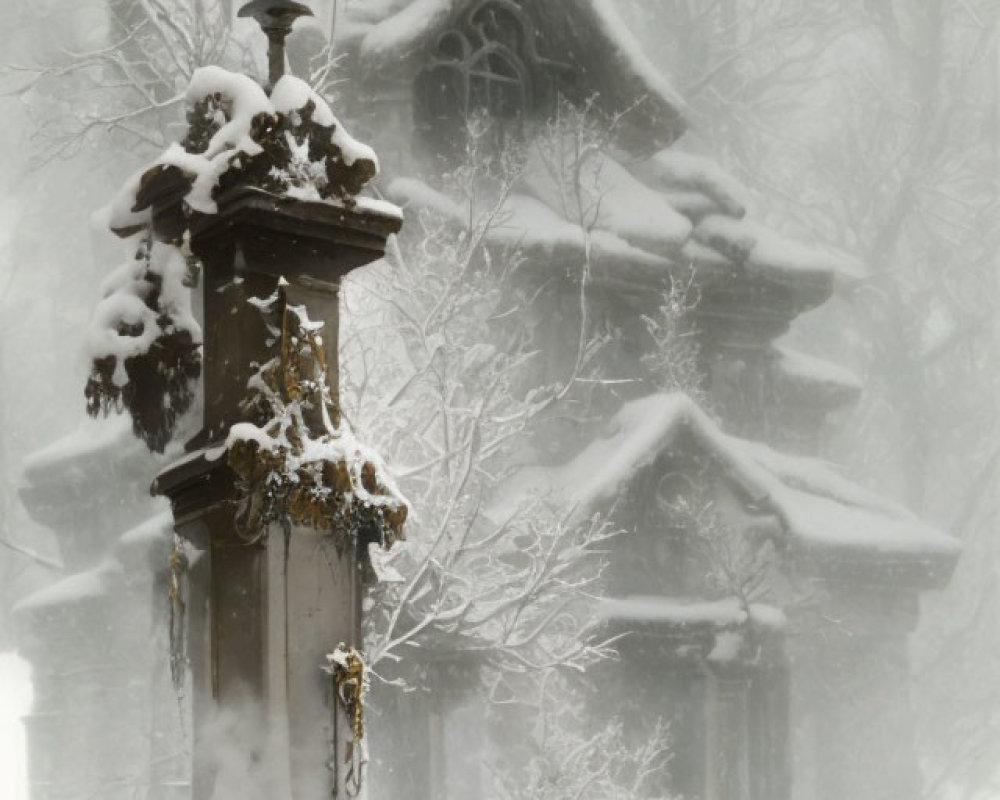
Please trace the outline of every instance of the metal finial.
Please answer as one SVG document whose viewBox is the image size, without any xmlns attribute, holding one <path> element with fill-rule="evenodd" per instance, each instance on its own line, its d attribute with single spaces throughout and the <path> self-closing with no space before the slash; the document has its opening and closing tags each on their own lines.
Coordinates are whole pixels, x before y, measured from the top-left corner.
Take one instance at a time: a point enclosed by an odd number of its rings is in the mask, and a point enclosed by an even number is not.
<svg viewBox="0 0 1000 800">
<path fill-rule="evenodd" d="M 290 31 L 295 20 L 302 16 L 312 16 L 313 13 L 309 7 L 293 0 L 253 0 L 239 9 L 238 17 L 251 17 L 257 21 L 268 38 L 269 44 L 268 53 L 269 69 L 268 90 L 272 89 L 284 73 L 285 55 L 285 40 Z"/>
</svg>

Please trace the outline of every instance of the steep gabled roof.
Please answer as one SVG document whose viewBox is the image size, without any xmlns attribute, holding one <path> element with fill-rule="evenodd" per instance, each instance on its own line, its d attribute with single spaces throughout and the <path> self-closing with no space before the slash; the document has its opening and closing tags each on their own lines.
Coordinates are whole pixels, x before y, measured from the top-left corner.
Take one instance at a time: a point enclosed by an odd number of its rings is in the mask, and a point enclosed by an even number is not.
<svg viewBox="0 0 1000 800">
<path fill-rule="evenodd" d="M 534 21 L 542 55 L 565 62 L 574 79 L 562 89 L 571 101 L 582 102 L 594 95 L 598 107 L 611 116 L 630 110 L 620 132 L 622 144 L 633 151 L 647 154 L 674 141 L 685 131 L 685 102 L 669 81 L 654 65 L 616 12 L 612 0 L 491 0 L 497 7 L 506 5 L 525 11 Z M 381 78 L 412 78 L 420 56 L 431 51 L 440 35 L 464 15 L 476 11 L 484 0 L 414 0 L 406 4 L 382 2 L 374 14 L 370 8 L 348 13 L 343 27 L 351 34 L 342 44 L 355 49 L 363 71 Z"/>
<path fill-rule="evenodd" d="M 659 393 L 627 404 L 612 419 L 607 436 L 592 441 L 571 461 L 556 467 L 528 467 L 521 470 L 504 487 L 488 514 L 500 520 L 527 496 L 538 495 L 572 506 L 581 517 L 607 508 L 639 473 L 670 452 L 683 433 L 716 464 L 749 504 L 771 511 L 779 518 L 790 554 L 807 568 L 826 575 L 849 577 L 869 568 L 877 569 L 879 577 L 915 585 L 939 585 L 948 579 L 960 550 L 956 540 L 927 526 L 900 505 L 883 499 L 844 478 L 829 465 L 816 459 L 784 455 L 764 445 L 726 435 L 687 395 Z"/>
<path fill-rule="evenodd" d="M 606 152 L 593 153 L 587 166 L 600 200 L 590 242 L 596 254 L 594 280 L 643 292 L 655 289 L 671 266 L 696 267 L 703 305 L 696 313 L 706 320 L 759 316 L 763 336 L 779 335 L 797 314 L 826 302 L 838 281 L 854 281 L 864 270 L 844 253 L 795 241 L 747 217 L 748 192 L 714 160 L 671 146 L 682 132 L 683 99 L 650 61 L 617 13 L 611 0 L 383 0 L 346 11 L 352 38 L 350 45 L 364 71 L 381 79 L 409 81 L 430 57 L 441 35 L 469 20 L 485 6 L 515 9 L 518 15 L 531 17 L 540 55 L 570 62 L 574 79 L 586 92 L 570 99 L 584 104 L 596 94 L 598 108 L 612 114 L 630 109 L 617 123 L 619 153 L 613 157 Z M 531 154 L 525 176 L 508 203 L 502 227 L 489 235 L 494 244 L 519 243 L 530 261 L 534 253 L 541 264 L 551 263 L 553 255 L 581 255 L 587 243 L 580 221 L 560 207 L 560 193 L 535 152 Z M 388 190 L 394 201 L 414 207 L 443 208 L 416 180 L 397 181 Z M 659 281 L 650 285 L 650 273 Z"/>
</svg>

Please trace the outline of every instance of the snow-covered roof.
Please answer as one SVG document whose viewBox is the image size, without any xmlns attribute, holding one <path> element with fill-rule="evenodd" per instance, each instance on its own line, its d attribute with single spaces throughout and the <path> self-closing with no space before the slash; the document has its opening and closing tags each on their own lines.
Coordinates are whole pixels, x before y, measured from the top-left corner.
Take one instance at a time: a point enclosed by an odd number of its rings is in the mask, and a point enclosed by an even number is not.
<svg viewBox="0 0 1000 800">
<path fill-rule="evenodd" d="M 583 165 L 578 178 L 583 184 L 592 209 L 584 211 L 585 224 L 621 237 L 630 244 L 658 255 L 675 254 L 691 235 L 693 226 L 689 218 L 674 208 L 664 194 L 648 186 L 636 178 L 624 167 L 604 152 L 592 153 Z M 525 190 L 565 218 L 573 215 L 573 208 L 561 208 L 567 201 L 565 187 L 559 186 L 563 181 L 554 179 L 545 165 L 545 158 L 541 151 L 543 144 L 538 144 L 530 149 L 522 180 Z M 572 174 L 573 165 L 566 164 L 564 174 Z"/>
<path fill-rule="evenodd" d="M 449 21 L 459 4 L 454 0 L 412 0 L 407 4 L 381 2 L 371 9 L 362 5 L 356 13 L 371 26 L 361 40 L 360 55 L 375 70 L 383 65 L 391 66 L 393 61 L 405 59 L 417 50 Z"/>
<path fill-rule="evenodd" d="M 757 660 L 759 652 L 747 635 L 752 629 L 756 638 L 761 634 L 781 635 L 787 627 L 787 620 L 782 609 L 762 603 L 751 603 L 745 609 L 735 597 L 713 600 L 685 597 L 631 595 L 618 598 L 602 598 L 597 602 L 596 615 L 615 633 L 622 632 L 631 638 L 652 635 L 659 643 L 673 638 L 677 646 L 674 653 L 681 658 L 705 659 L 709 662 L 721 663 L 735 662 L 744 657 Z"/>
<path fill-rule="evenodd" d="M 740 218 L 746 213 L 746 199 L 749 193 L 743 185 L 716 162 L 704 156 L 683 152 L 674 147 L 662 150 L 642 163 L 639 170 L 648 184 L 681 195 L 687 193 L 700 198 L 706 207 L 714 212 Z"/>
<path fill-rule="evenodd" d="M 554 209 L 537 198 L 523 193 L 512 193 L 485 234 L 488 243 L 503 247 L 517 247 L 550 261 L 572 260 L 583 252 L 586 234 L 581 226 L 567 220 Z M 633 245 L 613 232 L 598 228 L 590 233 L 592 257 L 597 266 L 620 271 L 628 270 L 664 274 L 669 268 L 670 260 Z M 393 201 L 405 207 L 432 211 L 460 225 L 466 224 L 470 217 L 468 201 L 457 202 L 416 178 L 397 178 L 390 183 L 386 191 Z"/>
<path fill-rule="evenodd" d="M 28 455 L 22 462 L 22 479 L 19 491 L 29 513 L 44 524 L 51 525 L 50 508 L 59 498 L 59 504 L 69 505 L 76 499 L 90 498 L 97 487 L 119 479 L 123 475 L 154 470 L 160 458 L 151 456 L 144 444 L 133 435 L 128 417 L 113 416 L 99 424 L 87 419 L 75 431 Z M 182 448 L 179 443 L 171 443 L 164 457 L 173 457 Z"/>
<path fill-rule="evenodd" d="M 102 596 L 107 593 L 110 586 L 122 573 L 122 566 L 115 559 L 108 559 L 91 569 L 62 578 L 20 600 L 15 606 L 15 613 L 22 613 L 71 605 L 86 599 Z"/>
<path fill-rule="evenodd" d="M 743 265 L 748 272 L 764 275 L 785 275 L 793 281 L 797 276 L 805 279 L 837 276 L 848 280 L 860 278 L 864 271 L 855 260 L 827 249 L 807 245 L 784 236 L 751 220 L 718 214 L 711 214 L 698 221 L 692 237 L 700 243 L 721 253 L 733 262 Z"/>
<path fill-rule="evenodd" d="M 578 83 L 582 102 L 593 95 L 598 106 L 611 115 L 632 109 L 621 131 L 623 140 L 640 153 L 672 142 L 684 131 L 686 103 L 665 75 L 648 58 L 610 0 L 525 0 L 510 4 L 528 14 L 538 28 L 534 35 L 545 44 L 541 56 L 574 62 L 567 65 L 578 80 L 562 88 L 565 95 Z M 372 5 L 362 4 L 355 9 L 349 6 L 336 34 L 341 47 L 356 51 L 362 69 L 369 75 L 410 80 L 414 72 L 413 58 L 430 50 L 440 35 L 466 13 L 476 10 L 473 0 L 380 0 Z M 579 60 L 576 54 L 588 54 Z"/>
<path fill-rule="evenodd" d="M 538 260 L 548 265 L 556 254 L 582 254 L 586 241 L 580 226 L 591 228 L 597 266 L 605 265 L 609 274 L 593 276 L 636 286 L 650 269 L 694 266 L 725 295 L 738 277 L 753 285 L 763 283 L 778 287 L 779 307 L 766 309 L 763 314 L 789 318 L 826 301 L 838 280 L 849 282 L 864 272 L 855 259 L 827 247 L 817 246 L 785 236 L 747 217 L 749 192 L 714 159 L 676 147 L 684 101 L 663 75 L 656 70 L 609 0 L 519 0 L 508 4 L 531 18 L 538 37 L 540 56 L 571 61 L 576 81 L 586 88 L 585 96 L 569 99 L 583 103 L 595 96 L 599 106 L 610 97 L 617 112 L 636 106 L 617 123 L 642 132 L 617 137 L 624 156 L 593 152 L 583 170 L 595 198 L 596 220 L 579 220 L 575 211 L 562 208 L 566 193 L 555 184 L 545 157 L 532 149 L 522 182 L 508 204 L 502 229 L 490 233 L 493 243 L 519 243 L 525 251 L 537 250 Z M 366 30 L 351 47 L 370 76 L 412 81 L 421 56 L 427 57 L 439 37 L 479 8 L 470 0 L 379 0 L 375 3 L 347 4 L 341 27 L 356 37 L 359 25 Z M 394 182 L 388 193 L 396 203 L 442 210 L 441 202 L 412 179 Z M 726 295 L 721 312 L 728 313 L 733 300 Z"/>
<path fill-rule="evenodd" d="M 687 433 L 698 449 L 708 454 L 748 501 L 777 515 L 791 553 L 809 564 L 814 556 L 820 571 L 831 565 L 870 563 L 901 573 L 914 566 L 918 574 L 906 573 L 909 580 L 937 581 L 949 575 L 960 548 L 954 539 L 924 524 L 906 509 L 848 481 L 828 464 L 817 459 L 785 455 L 764 445 L 727 435 L 691 400 L 683 394 L 657 394 L 627 404 L 612 418 L 607 436 L 592 441 L 572 461 L 556 467 L 535 466 L 522 469 L 504 487 L 488 513 L 495 519 L 502 519 L 529 496 L 536 495 L 574 507 L 582 517 L 615 500 L 639 472 L 652 465 Z"/>
<path fill-rule="evenodd" d="M 826 397 L 836 404 L 855 400 L 863 389 L 863 382 L 859 376 L 842 366 L 818 357 L 800 352 L 780 342 L 776 342 L 771 346 L 775 357 L 772 368 L 772 372 L 778 384 L 795 392 Z"/>
<path fill-rule="evenodd" d="M 128 447 L 134 441 L 128 421 L 122 417 L 114 417 L 105 424 L 95 425 L 88 420 L 74 431 L 47 445 L 29 454 L 22 462 L 24 477 L 31 482 L 43 479 L 46 472 L 70 463 L 78 462 L 85 465 L 94 458 L 121 447 Z"/>
<path fill-rule="evenodd" d="M 707 625 L 720 629 L 736 628 L 751 622 L 760 627 L 778 630 L 784 628 L 787 622 L 784 612 L 773 606 L 761 603 L 750 603 L 748 614 L 734 597 L 708 601 L 696 598 L 679 598 L 663 596 L 640 596 L 634 595 L 619 598 L 603 598 L 599 601 L 597 612 L 602 619 L 652 623 L 681 628 Z"/>
<path fill-rule="evenodd" d="M 112 552 L 92 568 L 58 578 L 49 584 L 21 599 L 14 608 L 17 613 L 36 612 L 68 606 L 110 594 L 116 585 L 127 580 L 129 569 L 138 567 L 146 576 L 150 549 L 158 546 L 168 548 L 173 527 L 173 518 L 170 511 L 166 510 L 156 514 L 122 534 L 114 545 Z"/>
<path fill-rule="evenodd" d="M 611 271 L 606 277 L 597 272 L 591 278 L 613 277 L 647 291 L 643 277 L 675 267 L 695 267 L 703 289 L 712 281 L 728 293 L 735 285 L 734 276 L 752 284 L 775 286 L 791 297 L 786 307 L 767 310 L 793 318 L 795 314 L 825 302 L 838 282 L 851 282 L 863 271 L 857 261 L 831 249 L 798 242 L 745 217 L 747 191 L 715 161 L 673 148 L 627 167 L 606 153 L 594 152 L 579 172 L 585 184 L 587 208 L 581 221 L 577 210 L 566 207 L 566 192 L 553 174 L 552 153 L 540 153 L 543 143 L 532 146 L 522 178 L 487 238 L 497 244 L 517 244 L 528 257 L 546 266 L 554 262 L 552 255 L 582 258 L 586 240 L 582 226 L 589 228 L 594 261 Z M 467 202 L 458 203 L 415 178 L 396 178 L 386 190 L 392 201 L 415 210 L 428 209 L 465 224 L 469 218 Z M 746 297 L 741 300 L 741 313 L 752 313 L 752 303 L 759 298 Z"/>
</svg>

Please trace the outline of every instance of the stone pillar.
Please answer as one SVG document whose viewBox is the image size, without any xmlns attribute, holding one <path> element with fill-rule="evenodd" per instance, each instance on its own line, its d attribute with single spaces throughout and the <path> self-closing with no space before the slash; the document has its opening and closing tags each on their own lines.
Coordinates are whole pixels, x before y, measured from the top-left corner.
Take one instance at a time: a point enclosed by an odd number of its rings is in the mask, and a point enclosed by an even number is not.
<svg viewBox="0 0 1000 800">
<path fill-rule="evenodd" d="M 188 648 L 192 674 L 194 745 L 194 798 L 210 798 L 219 785 L 231 786 L 217 736 L 227 736 L 231 726 L 256 725 L 263 729 L 237 741 L 251 772 L 260 764 L 260 779 L 276 797 L 321 798 L 343 789 L 343 756 L 351 730 L 336 710 L 332 679 L 322 670 L 326 657 L 340 642 L 360 643 L 360 610 L 361 576 L 352 552 L 340 552 L 331 532 L 308 528 L 272 526 L 258 544 L 249 544 L 225 531 L 233 522 L 225 511 L 207 509 L 177 523 L 178 533 L 200 546 L 187 578 Z"/>
<path fill-rule="evenodd" d="M 236 514 L 241 490 L 222 450 L 231 425 L 246 420 L 247 379 L 273 355 L 274 335 L 250 300 L 271 296 L 284 278 L 288 305 L 306 305 L 312 319 L 324 321 L 323 338 L 331 396 L 336 406 L 338 329 L 337 292 L 342 275 L 383 255 L 386 236 L 399 229 L 400 219 L 321 203 L 292 201 L 242 186 L 218 199 L 219 213 L 192 220 L 191 247 L 204 264 L 205 330 L 204 359 L 204 430 L 188 445 L 191 455 L 159 475 L 153 489 L 171 498 L 177 532 L 196 550 L 188 579 L 188 644 L 192 674 L 194 745 L 194 800 L 207 800 L 220 788 L 229 793 L 242 791 L 248 778 L 253 785 L 266 786 L 270 796 L 305 800 L 342 795 L 353 776 L 344 759 L 352 733 L 347 715 L 339 712 L 332 678 L 322 670 L 328 654 L 340 644 L 361 647 L 361 563 L 346 531 L 271 524 L 251 541 L 237 531 Z M 232 756 L 245 765 L 245 775 L 232 768 Z"/>
</svg>

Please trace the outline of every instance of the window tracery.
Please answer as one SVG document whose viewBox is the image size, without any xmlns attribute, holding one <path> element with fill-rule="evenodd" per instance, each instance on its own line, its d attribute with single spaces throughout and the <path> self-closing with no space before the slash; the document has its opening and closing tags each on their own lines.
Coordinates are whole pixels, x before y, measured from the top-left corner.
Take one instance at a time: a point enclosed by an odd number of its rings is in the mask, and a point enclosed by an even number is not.
<svg viewBox="0 0 1000 800">
<path fill-rule="evenodd" d="M 531 19 L 519 5 L 511 0 L 481 0 L 470 8 L 453 27 L 438 37 L 429 62 L 417 77 L 415 86 L 417 126 L 438 146 L 458 145 L 465 121 L 478 114 L 485 114 L 491 119 L 498 134 L 504 138 L 521 136 L 525 119 L 544 111 L 555 99 L 551 74 L 568 66 L 540 56 L 536 48 L 536 31 Z"/>
</svg>

